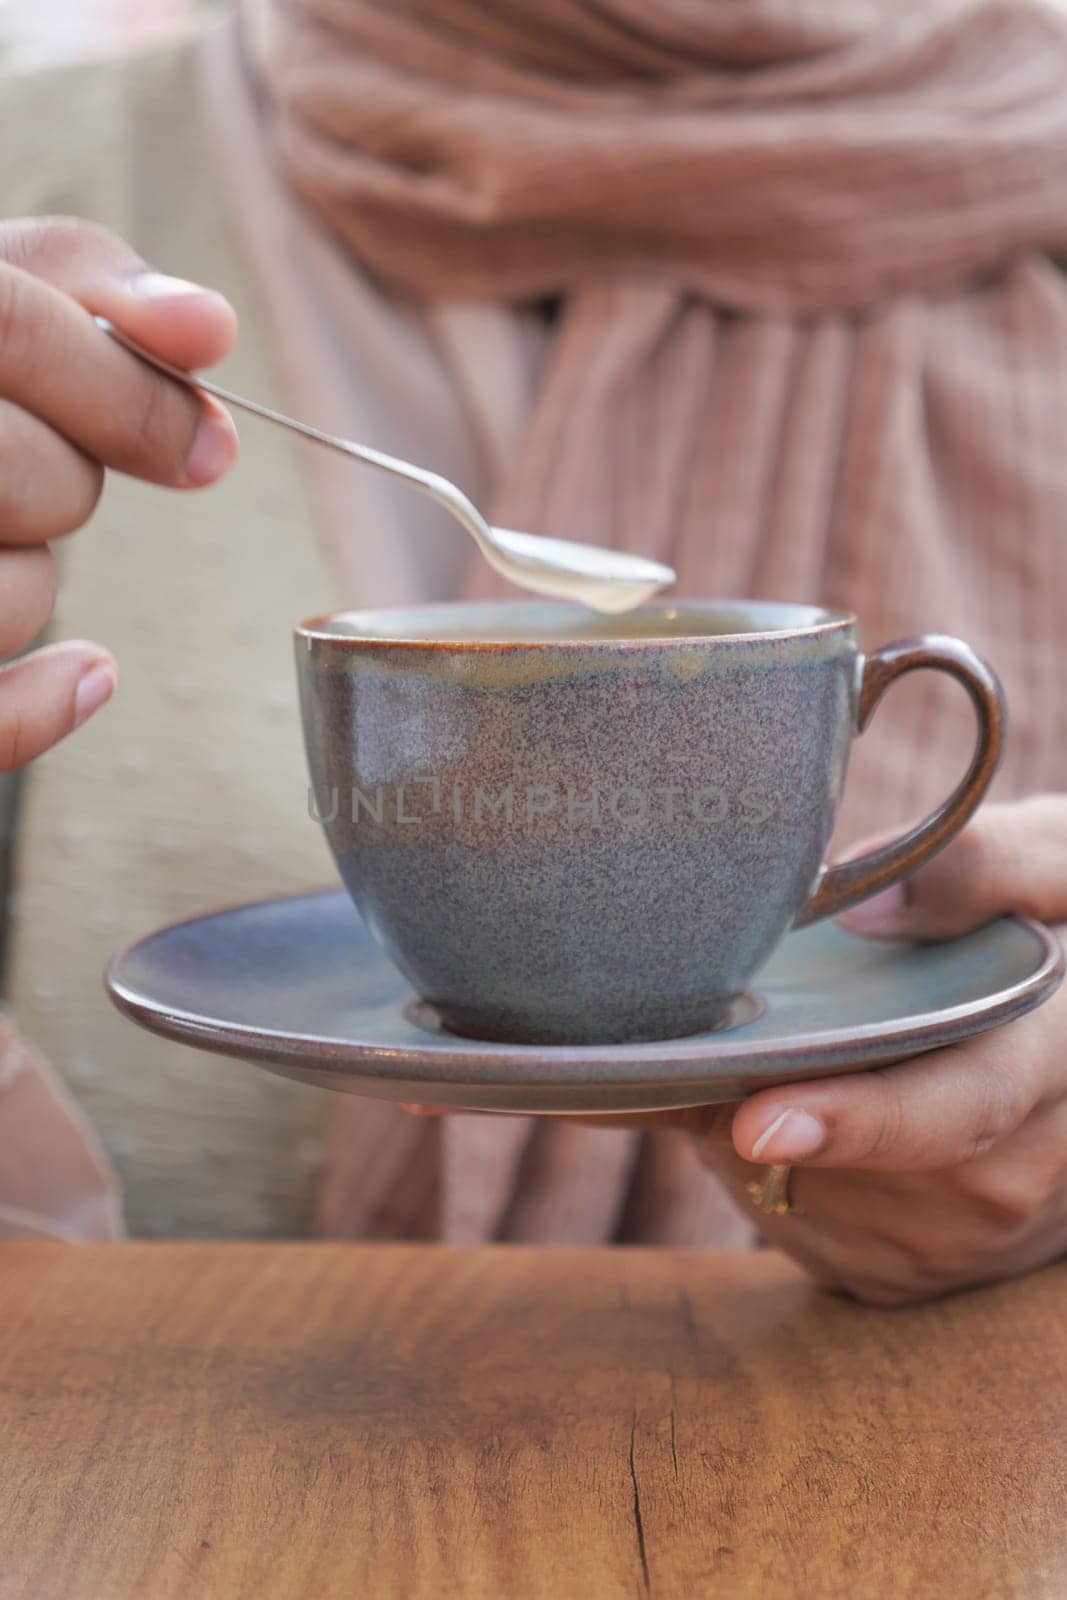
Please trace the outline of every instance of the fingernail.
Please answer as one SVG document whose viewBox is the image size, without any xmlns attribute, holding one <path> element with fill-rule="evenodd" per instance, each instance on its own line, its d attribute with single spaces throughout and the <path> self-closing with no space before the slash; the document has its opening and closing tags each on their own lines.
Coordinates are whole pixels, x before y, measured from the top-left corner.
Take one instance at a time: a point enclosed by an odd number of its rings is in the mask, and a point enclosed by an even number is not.
<svg viewBox="0 0 1067 1600">
<path fill-rule="evenodd" d="M 75 694 L 74 727 L 80 726 L 97 710 L 110 699 L 116 686 L 116 675 L 113 667 L 107 663 L 97 663 L 86 671 L 78 681 Z"/>
<path fill-rule="evenodd" d="M 778 1115 L 752 1145 L 752 1160 L 778 1163 L 800 1161 L 815 1154 L 826 1141 L 827 1131 L 822 1122 L 802 1110 L 787 1109 Z"/>
<path fill-rule="evenodd" d="M 217 292 L 195 283 L 176 277 L 153 271 L 147 271 L 135 275 L 127 280 L 127 286 L 131 292 L 141 298 L 154 300 L 159 299 L 184 297 L 195 295 L 212 295 Z"/>
<path fill-rule="evenodd" d="M 888 934 L 897 931 L 908 905 L 907 889 L 903 882 L 897 882 L 841 913 L 837 920 L 847 929 L 863 935 Z"/>
<path fill-rule="evenodd" d="M 230 418 L 215 412 L 204 412 L 184 469 L 184 484 L 189 487 L 198 487 L 216 481 L 234 461 L 237 451 L 236 431 Z"/>
</svg>

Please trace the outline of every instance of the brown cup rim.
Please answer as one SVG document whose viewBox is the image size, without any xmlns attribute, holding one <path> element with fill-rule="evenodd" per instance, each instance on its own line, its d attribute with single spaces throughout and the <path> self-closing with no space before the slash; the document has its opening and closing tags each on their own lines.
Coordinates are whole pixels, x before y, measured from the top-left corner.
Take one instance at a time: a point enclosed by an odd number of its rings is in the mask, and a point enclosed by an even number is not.
<svg viewBox="0 0 1067 1600">
<path fill-rule="evenodd" d="M 294 626 L 294 637 L 305 641 L 309 650 L 314 642 L 349 649 L 396 649 L 456 653 L 554 650 L 588 653 L 603 650 L 659 650 L 689 645 L 716 648 L 745 644 L 764 644 L 777 640 L 799 641 L 855 631 L 857 620 L 855 613 L 799 602 L 719 600 L 713 598 L 681 601 L 654 600 L 636 608 L 642 612 L 692 607 L 726 610 L 790 610 L 820 619 L 794 627 L 780 626 L 723 634 L 671 634 L 631 637 L 615 636 L 576 638 L 514 638 L 426 637 L 348 634 L 330 631 L 333 623 L 352 617 L 379 618 L 412 612 L 446 614 L 464 605 L 491 607 L 506 612 L 508 608 L 566 604 L 558 601 L 438 602 L 401 607 L 353 608 L 313 616 Z"/>
</svg>

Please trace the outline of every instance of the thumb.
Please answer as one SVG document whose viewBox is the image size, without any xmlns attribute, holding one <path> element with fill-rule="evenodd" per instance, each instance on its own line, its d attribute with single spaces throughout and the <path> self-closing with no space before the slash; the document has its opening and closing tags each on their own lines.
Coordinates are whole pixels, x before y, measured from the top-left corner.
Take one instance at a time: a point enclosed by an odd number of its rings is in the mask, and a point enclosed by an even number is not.
<svg viewBox="0 0 1067 1600">
<path fill-rule="evenodd" d="M 838 921 L 851 932 L 870 937 L 940 939 L 959 935 L 1009 911 L 1053 923 L 1067 920 L 1067 795 L 1039 795 L 1019 802 L 988 806 L 934 858 L 912 875 L 842 913 Z"/>
<path fill-rule="evenodd" d="M 213 289 L 153 270 L 123 239 L 94 223 L 71 217 L 28 218 L 5 224 L 0 233 L 0 258 L 70 296 L 93 314 L 106 317 L 132 339 L 173 364 L 191 370 L 214 364 L 228 352 L 237 332 L 236 314 L 224 296 Z"/>
</svg>

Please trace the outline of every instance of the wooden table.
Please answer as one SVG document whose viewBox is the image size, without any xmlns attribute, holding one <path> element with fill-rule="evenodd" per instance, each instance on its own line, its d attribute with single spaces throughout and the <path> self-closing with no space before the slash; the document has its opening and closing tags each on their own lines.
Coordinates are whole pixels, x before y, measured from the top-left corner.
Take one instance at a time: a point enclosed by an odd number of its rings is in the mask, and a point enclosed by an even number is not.
<svg viewBox="0 0 1067 1600">
<path fill-rule="evenodd" d="M 420 1600 L 626 1597 L 980 1600 L 1067 1596 L 1067 1268 L 910 1312 L 869 1311 L 817 1293 L 774 1252 L 747 1255 L 286 1244 L 142 1244 L 87 1247 L 0 1245 L 0 1595 L 3 1600 Z"/>
</svg>

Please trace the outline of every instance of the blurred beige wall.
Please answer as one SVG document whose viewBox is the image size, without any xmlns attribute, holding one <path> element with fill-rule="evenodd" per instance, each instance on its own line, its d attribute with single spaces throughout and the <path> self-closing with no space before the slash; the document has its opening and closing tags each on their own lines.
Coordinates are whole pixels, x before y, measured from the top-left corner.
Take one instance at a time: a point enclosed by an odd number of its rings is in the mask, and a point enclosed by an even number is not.
<svg viewBox="0 0 1067 1600">
<path fill-rule="evenodd" d="M 206 9 L 218 9 L 219 0 L 0 0 L 0 47 L 8 64 L 27 66 L 122 50 L 144 48 L 191 26 Z"/>
</svg>

